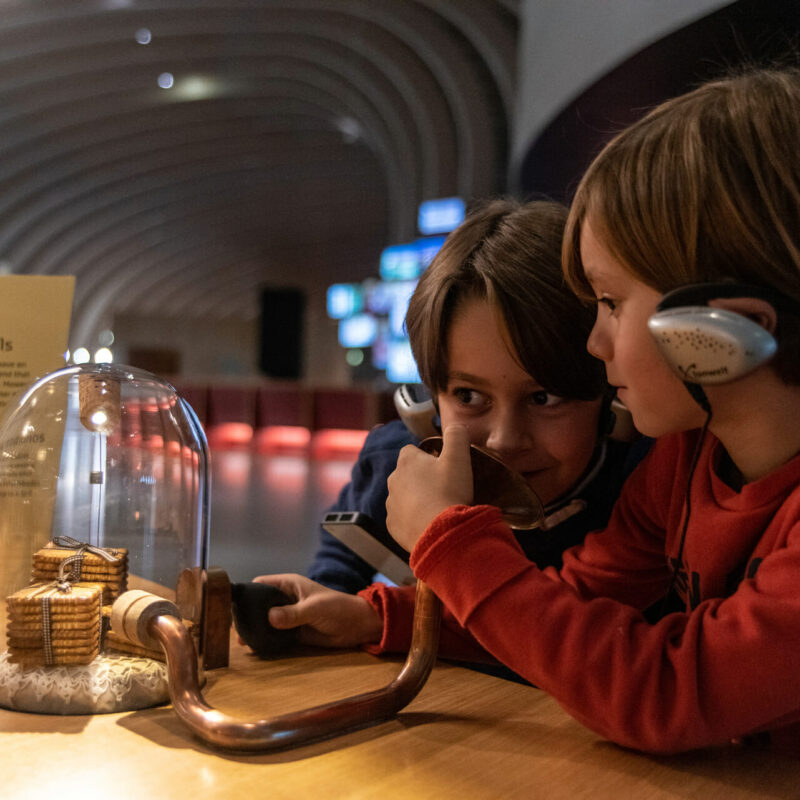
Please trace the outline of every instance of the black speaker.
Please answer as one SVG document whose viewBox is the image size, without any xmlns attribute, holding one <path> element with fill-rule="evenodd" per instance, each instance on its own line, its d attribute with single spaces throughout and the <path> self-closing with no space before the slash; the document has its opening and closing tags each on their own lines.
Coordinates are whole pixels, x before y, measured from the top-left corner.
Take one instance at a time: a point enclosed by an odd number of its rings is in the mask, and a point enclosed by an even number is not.
<svg viewBox="0 0 800 800">
<path fill-rule="evenodd" d="M 292 379 L 300 379 L 302 370 L 302 338 L 305 302 L 305 295 L 302 290 L 293 288 L 271 288 L 262 289 L 261 300 L 259 363 L 260 370 L 269 377 Z"/>
</svg>

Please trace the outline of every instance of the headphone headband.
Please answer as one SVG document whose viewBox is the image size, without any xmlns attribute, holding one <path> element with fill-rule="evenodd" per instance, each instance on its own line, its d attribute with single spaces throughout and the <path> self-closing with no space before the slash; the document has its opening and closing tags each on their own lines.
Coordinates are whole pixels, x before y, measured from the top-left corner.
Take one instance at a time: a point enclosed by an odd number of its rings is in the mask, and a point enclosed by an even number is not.
<svg viewBox="0 0 800 800">
<path fill-rule="evenodd" d="M 665 293 L 657 307 L 657 311 L 683 306 L 690 306 L 707 305 L 710 300 L 719 299 L 753 297 L 761 299 L 771 304 L 777 311 L 795 314 L 800 314 L 800 303 L 770 287 L 760 286 L 732 281 L 720 281 L 689 284 L 677 288 Z"/>
</svg>

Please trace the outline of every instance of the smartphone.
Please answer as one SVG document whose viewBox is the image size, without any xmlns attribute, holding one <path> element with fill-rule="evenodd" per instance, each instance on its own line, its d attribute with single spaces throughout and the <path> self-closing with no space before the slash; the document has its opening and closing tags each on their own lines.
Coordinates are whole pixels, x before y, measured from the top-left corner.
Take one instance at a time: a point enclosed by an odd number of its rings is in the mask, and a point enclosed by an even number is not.
<svg viewBox="0 0 800 800">
<path fill-rule="evenodd" d="M 437 412 L 431 394 L 423 384 L 401 384 L 395 391 L 393 397 L 396 409 L 401 419 L 409 430 L 419 439 L 441 434 L 435 423 Z"/>
<path fill-rule="evenodd" d="M 397 585 L 414 585 L 417 580 L 403 557 L 405 551 L 385 533 L 381 534 L 372 518 L 360 512 L 327 512 L 322 521 L 322 527 L 368 563 L 377 571 Z"/>
</svg>

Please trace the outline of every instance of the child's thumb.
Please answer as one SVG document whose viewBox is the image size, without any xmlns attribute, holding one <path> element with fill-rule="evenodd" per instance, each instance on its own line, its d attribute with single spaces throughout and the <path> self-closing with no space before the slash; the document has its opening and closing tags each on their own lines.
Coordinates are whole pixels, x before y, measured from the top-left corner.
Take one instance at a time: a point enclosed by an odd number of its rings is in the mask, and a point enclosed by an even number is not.
<svg viewBox="0 0 800 800">
<path fill-rule="evenodd" d="M 297 602 L 293 604 L 284 606 L 275 606 L 270 609 L 268 617 L 270 624 L 277 629 L 290 629 L 305 624 L 301 618 L 302 614 L 299 611 Z"/>
<path fill-rule="evenodd" d="M 444 460 L 447 464 L 448 469 L 458 473 L 466 472 L 471 475 L 471 468 L 468 431 L 465 426 L 458 424 L 447 425 L 443 432 L 443 439 L 442 450 L 439 458 Z"/>
</svg>

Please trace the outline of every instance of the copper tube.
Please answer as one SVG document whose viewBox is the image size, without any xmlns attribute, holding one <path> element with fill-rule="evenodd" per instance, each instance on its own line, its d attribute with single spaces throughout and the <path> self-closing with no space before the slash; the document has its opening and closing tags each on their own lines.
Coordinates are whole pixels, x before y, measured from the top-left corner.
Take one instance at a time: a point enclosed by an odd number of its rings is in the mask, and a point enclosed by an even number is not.
<svg viewBox="0 0 800 800">
<path fill-rule="evenodd" d="M 147 624 L 148 633 L 160 643 L 166 653 L 170 696 L 174 710 L 197 737 L 207 743 L 225 749 L 263 752 L 296 746 L 381 722 L 391 717 L 408 704 L 423 687 L 435 663 L 441 618 L 441 603 L 429 587 L 418 580 L 416 592 L 412 640 L 408 656 L 398 675 L 384 688 L 304 710 L 255 721 L 245 721 L 222 713 L 207 704 L 200 690 L 197 665 L 192 637 L 180 621 L 172 615 L 157 615 Z"/>
</svg>

